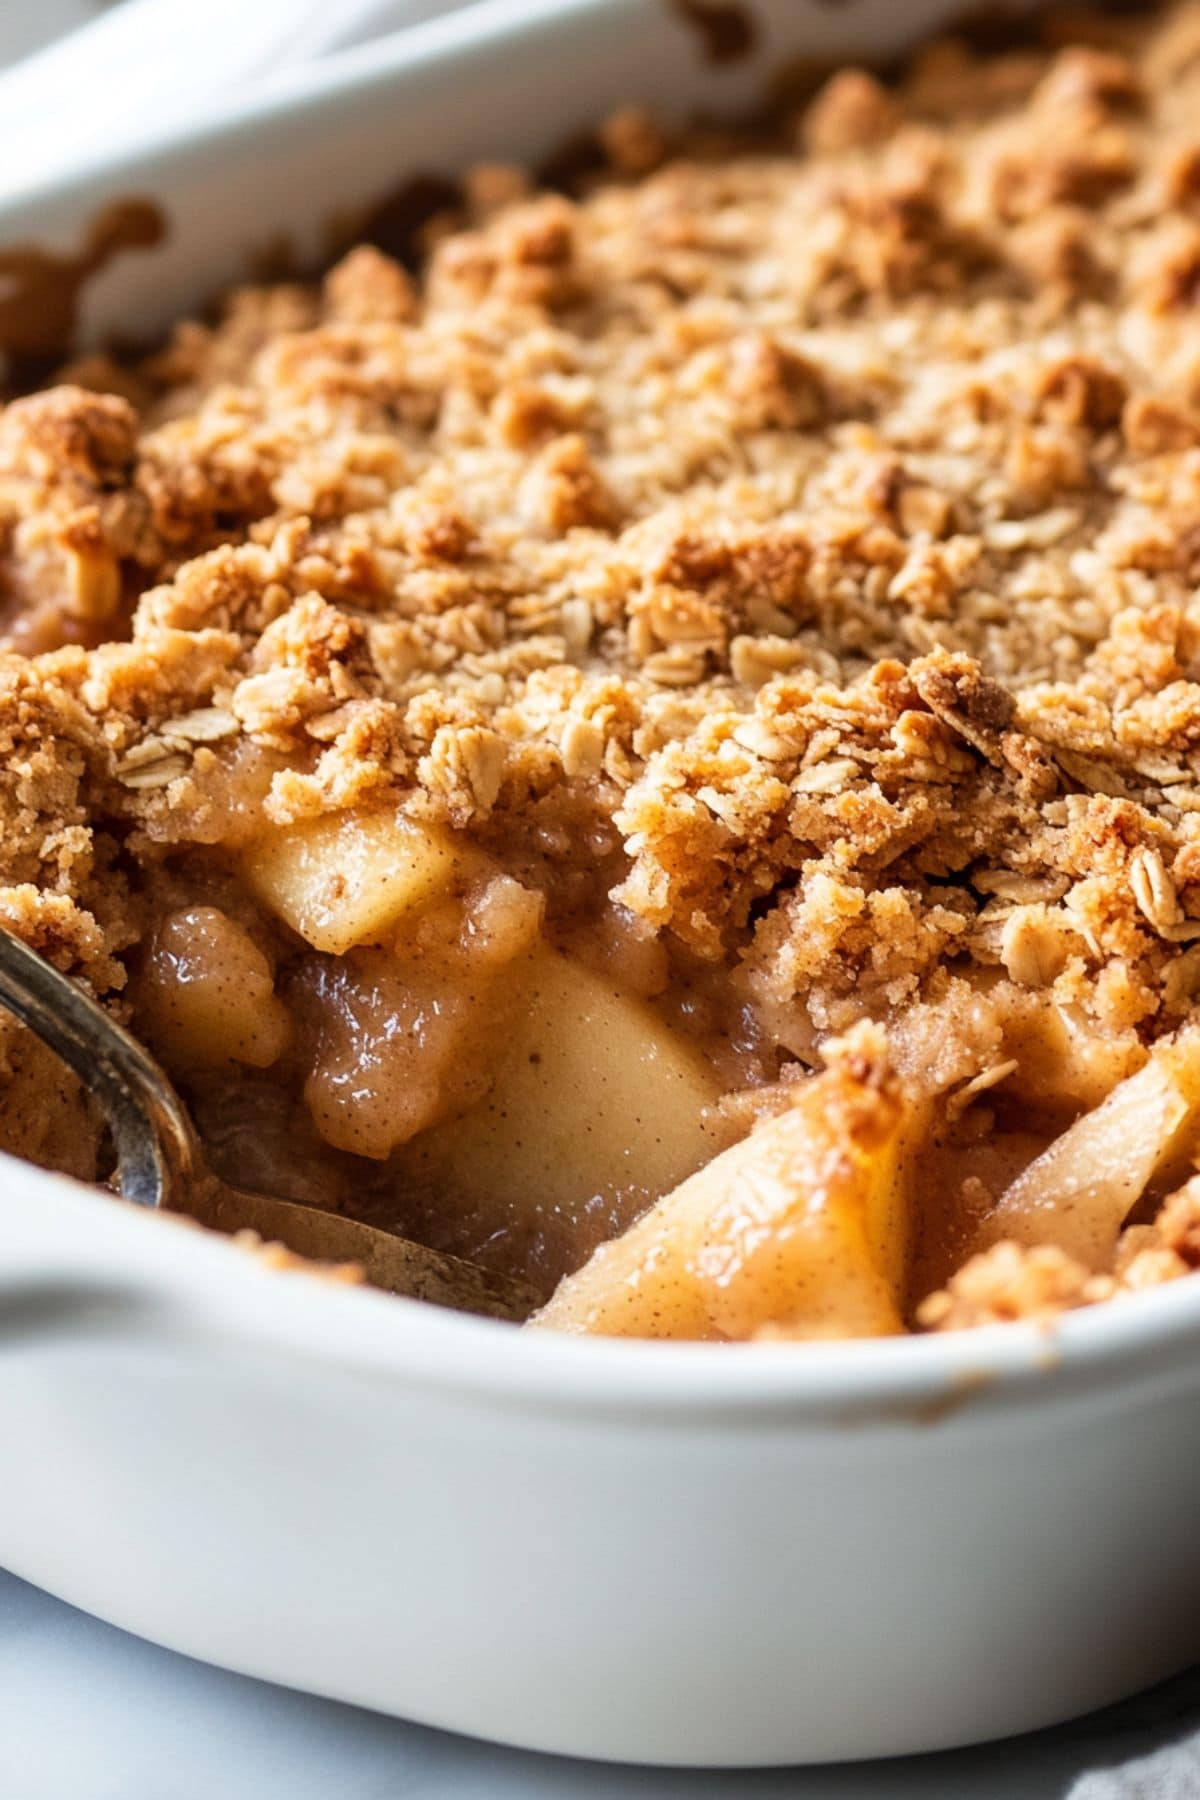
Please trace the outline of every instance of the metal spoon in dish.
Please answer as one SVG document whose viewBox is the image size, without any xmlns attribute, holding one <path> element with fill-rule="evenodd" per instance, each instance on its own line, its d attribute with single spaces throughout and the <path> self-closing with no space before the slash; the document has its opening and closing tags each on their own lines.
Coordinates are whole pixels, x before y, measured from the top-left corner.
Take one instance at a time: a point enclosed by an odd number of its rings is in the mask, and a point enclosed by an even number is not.
<svg viewBox="0 0 1200 1800">
<path fill-rule="evenodd" d="M 474 1314 L 519 1321 L 531 1314 L 539 1298 L 522 1282 L 352 1218 L 269 1196 L 231 1188 L 208 1172 L 185 1109 L 166 1075 L 143 1047 L 80 988 L 14 935 L 0 927 L 0 1001 L 75 1073 L 102 1107 L 112 1134 L 117 1163 L 116 1186 L 123 1197 L 141 1205 L 177 1213 L 226 1232 L 248 1229 L 312 1261 L 356 1264 L 369 1284 L 384 1290 Z"/>
</svg>

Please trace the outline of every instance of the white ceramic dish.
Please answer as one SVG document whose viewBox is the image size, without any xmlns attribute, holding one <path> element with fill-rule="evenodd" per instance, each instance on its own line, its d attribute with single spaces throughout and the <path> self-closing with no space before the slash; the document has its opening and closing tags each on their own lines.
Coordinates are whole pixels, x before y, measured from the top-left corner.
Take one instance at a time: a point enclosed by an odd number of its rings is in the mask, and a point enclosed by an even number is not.
<svg viewBox="0 0 1200 1800">
<path fill-rule="evenodd" d="M 1016 1327 L 925 1340 L 748 1349 L 552 1340 L 262 1268 L 231 1246 L 0 1158 L 0 1562 L 81 1606 L 168 1645 L 246 1672 L 515 1744 L 605 1758 L 741 1766 L 921 1751 L 1036 1727 L 1112 1700 L 1200 1655 L 1200 1566 L 1193 1550 L 1200 1478 L 1200 1282 L 1070 1317 L 1051 1335 Z M 617 100 L 638 98 L 680 106 L 745 102 L 763 68 L 705 69 L 690 38 L 649 0 L 490 0 L 410 37 L 285 82 L 257 105 L 232 104 L 186 134 L 114 153 L 82 179 L 0 209 L 0 242 L 76 242 L 100 201 L 136 190 L 161 198 L 173 220 L 169 243 L 106 274 L 89 300 L 87 326 L 155 327 L 237 273 L 245 249 L 282 229 L 311 242 L 316 218 L 384 192 L 407 168 L 452 168 L 476 154 L 535 153 Z M 941 5 L 837 10 L 782 0 L 768 8 L 767 55 L 786 46 L 850 53 L 933 20 Z"/>
</svg>

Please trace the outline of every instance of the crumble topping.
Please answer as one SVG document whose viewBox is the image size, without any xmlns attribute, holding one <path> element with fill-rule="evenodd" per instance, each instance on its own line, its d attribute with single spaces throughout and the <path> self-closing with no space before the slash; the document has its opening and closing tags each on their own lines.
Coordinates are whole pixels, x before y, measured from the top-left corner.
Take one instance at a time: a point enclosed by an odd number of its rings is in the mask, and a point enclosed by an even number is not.
<svg viewBox="0 0 1200 1800">
<path fill-rule="evenodd" d="M 193 847 L 234 851 L 257 829 L 398 798 L 412 818 L 452 828 L 510 861 L 535 858 L 552 895 L 592 893 L 697 968 L 724 969 L 794 1077 L 863 1015 L 888 1022 L 905 1077 L 970 1109 L 1019 1090 L 1020 1037 L 1052 1005 L 1122 1073 L 1191 1011 L 1200 976 L 1200 6 L 1185 3 L 1151 25 L 1097 21 L 1092 42 L 1059 40 L 981 57 L 959 42 L 930 46 L 896 87 L 844 70 L 768 141 L 704 132 L 676 144 L 637 111 L 619 113 L 600 136 L 612 166 L 577 199 L 534 191 L 520 171 L 490 166 L 467 180 L 464 217 L 436 221 L 417 276 L 365 245 L 318 285 L 246 289 L 136 366 L 86 357 L 0 415 L 0 918 L 120 1008 L 128 958 L 153 924 L 156 887 Z M 1178 1195 L 1134 1258 L 1101 1282 L 1057 1252 L 999 1245 L 952 1276 L 919 1314 L 927 1326 L 1054 1311 L 1191 1266 Z M 0 1127 L 23 1140 L 1 1095 Z"/>
</svg>

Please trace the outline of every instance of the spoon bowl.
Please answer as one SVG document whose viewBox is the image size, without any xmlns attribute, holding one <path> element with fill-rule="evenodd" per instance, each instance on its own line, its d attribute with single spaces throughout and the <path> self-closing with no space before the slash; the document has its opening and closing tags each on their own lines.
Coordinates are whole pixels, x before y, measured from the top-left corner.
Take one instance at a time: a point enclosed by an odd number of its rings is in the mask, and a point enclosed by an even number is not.
<svg viewBox="0 0 1200 1800">
<path fill-rule="evenodd" d="M 142 1206 L 181 1214 L 222 1232 L 250 1231 L 314 1263 L 354 1265 L 371 1286 L 461 1311 L 512 1321 L 525 1320 L 538 1304 L 538 1296 L 523 1282 L 344 1215 L 229 1186 L 209 1173 L 185 1108 L 163 1070 L 138 1041 L 68 977 L 8 930 L 0 927 L 0 1001 L 72 1070 L 98 1102 L 111 1130 L 116 1157 L 115 1187 L 124 1198 Z"/>
</svg>

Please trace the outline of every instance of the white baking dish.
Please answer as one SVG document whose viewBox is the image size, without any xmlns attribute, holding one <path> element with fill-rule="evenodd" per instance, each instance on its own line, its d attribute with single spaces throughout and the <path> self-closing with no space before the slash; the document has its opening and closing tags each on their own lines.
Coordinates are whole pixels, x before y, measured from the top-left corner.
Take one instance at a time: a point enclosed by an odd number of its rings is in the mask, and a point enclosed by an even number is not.
<svg viewBox="0 0 1200 1800">
<path fill-rule="evenodd" d="M 835 1345 L 730 1348 L 553 1340 L 263 1268 L 231 1246 L 0 1158 L 0 1562 L 76 1603 L 165 1644 L 251 1673 L 515 1744 L 600 1757 L 698 1764 L 770 1764 L 926 1750 L 1034 1727 L 1112 1700 L 1200 1655 L 1200 1563 L 1193 1552 L 1200 1479 L 1200 1282 L 1069 1317 L 1051 1334 L 1018 1326 L 936 1338 Z M 416 168 L 451 170 L 477 154 L 536 154 L 620 100 L 684 107 L 745 104 L 778 51 L 859 52 L 931 21 L 943 6 L 867 4 L 836 11 L 796 0 L 761 7 L 768 28 L 759 60 L 719 70 L 702 64 L 695 41 L 652 0 L 491 0 L 385 47 L 351 54 L 172 138 L 112 153 L 80 180 L 0 208 L 0 242 L 76 245 L 101 201 L 139 191 L 162 201 L 172 225 L 164 248 L 124 259 L 88 297 L 86 330 L 154 328 L 241 272 L 246 253 L 283 231 L 311 249 L 328 214 L 371 200 Z"/>
</svg>

